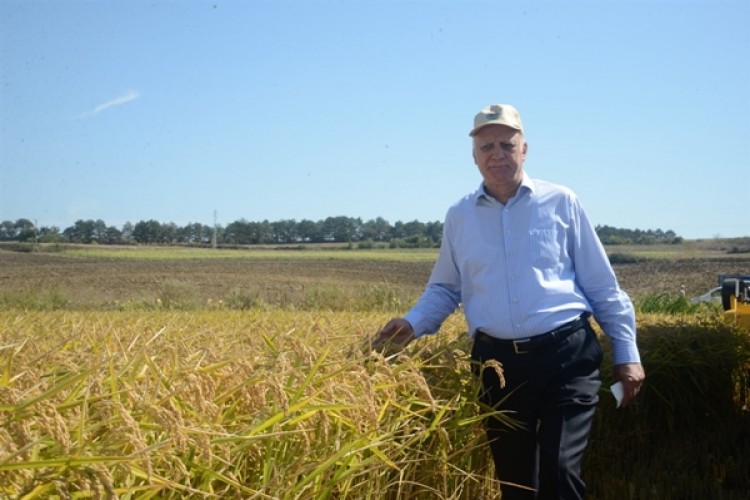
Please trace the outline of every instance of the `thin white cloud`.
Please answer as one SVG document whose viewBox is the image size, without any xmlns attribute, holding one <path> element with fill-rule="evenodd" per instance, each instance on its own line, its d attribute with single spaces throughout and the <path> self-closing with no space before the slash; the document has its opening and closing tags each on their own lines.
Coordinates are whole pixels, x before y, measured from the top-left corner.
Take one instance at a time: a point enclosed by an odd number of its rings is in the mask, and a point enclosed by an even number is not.
<svg viewBox="0 0 750 500">
<path fill-rule="evenodd" d="M 104 103 L 97 106 L 91 110 L 83 114 L 82 117 L 89 117 L 94 116 L 110 108 L 128 103 L 134 101 L 140 97 L 140 93 L 134 90 L 130 90 L 124 94 Z"/>
</svg>

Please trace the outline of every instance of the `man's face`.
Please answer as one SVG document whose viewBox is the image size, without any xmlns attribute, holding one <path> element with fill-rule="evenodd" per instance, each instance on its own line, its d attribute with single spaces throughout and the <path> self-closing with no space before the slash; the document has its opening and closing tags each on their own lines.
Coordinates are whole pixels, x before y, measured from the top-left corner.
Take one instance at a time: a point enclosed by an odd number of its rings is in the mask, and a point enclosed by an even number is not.
<svg viewBox="0 0 750 500">
<path fill-rule="evenodd" d="M 523 165 L 527 150 L 527 145 L 522 134 L 518 131 L 502 125 L 488 125 L 481 129 L 473 138 L 473 152 L 474 160 L 484 180 L 485 187 L 491 195 L 503 202 L 514 195 L 523 178 Z"/>
</svg>

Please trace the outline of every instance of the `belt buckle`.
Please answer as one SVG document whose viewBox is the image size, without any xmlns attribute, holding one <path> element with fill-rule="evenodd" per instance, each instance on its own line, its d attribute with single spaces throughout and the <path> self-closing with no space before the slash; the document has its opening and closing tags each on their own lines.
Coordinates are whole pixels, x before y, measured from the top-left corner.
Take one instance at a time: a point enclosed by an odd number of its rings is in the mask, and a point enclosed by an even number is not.
<svg viewBox="0 0 750 500">
<path fill-rule="evenodd" d="M 522 350 L 521 344 L 528 343 L 528 340 L 524 340 L 518 341 L 520 340 L 514 340 L 513 343 L 513 347 L 515 354 L 525 354 L 529 352 L 529 351 Z"/>
</svg>

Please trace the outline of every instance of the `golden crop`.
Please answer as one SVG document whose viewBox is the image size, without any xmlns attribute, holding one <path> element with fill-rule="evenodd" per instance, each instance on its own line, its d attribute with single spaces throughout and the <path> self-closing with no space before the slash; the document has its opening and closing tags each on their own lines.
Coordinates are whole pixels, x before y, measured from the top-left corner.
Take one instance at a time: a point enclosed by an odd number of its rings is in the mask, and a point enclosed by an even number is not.
<svg viewBox="0 0 750 500">
<path fill-rule="evenodd" d="M 0 496 L 25 498 L 150 497 L 335 498 L 493 498 L 493 481 L 468 364 L 467 345 L 461 316 L 451 318 L 438 337 L 420 342 L 420 349 L 387 357 L 369 351 L 366 340 L 389 317 L 383 313 L 252 311 L 22 312 L 0 311 Z"/>
</svg>

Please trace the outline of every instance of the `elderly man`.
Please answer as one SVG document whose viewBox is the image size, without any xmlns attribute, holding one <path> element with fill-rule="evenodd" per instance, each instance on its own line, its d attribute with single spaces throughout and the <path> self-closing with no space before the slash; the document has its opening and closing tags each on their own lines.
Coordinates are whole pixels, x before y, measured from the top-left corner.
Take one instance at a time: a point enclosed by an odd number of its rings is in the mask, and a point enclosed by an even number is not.
<svg viewBox="0 0 750 500">
<path fill-rule="evenodd" d="M 517 498 L 582 499 L 585 489 L 580 472 L 601 383 L 599 370 L 603 353 L 588 319 L 592 314 L 612 342 L 615 379 L 623 384 L 622 406 L 626 406 L 637 394 L 645 376 L 636 342 L 634 309 L 628 296 L 621 290 L 605 252 L 575 193 L 562 186 L 531 178 L 523 170 L 528 148 L 519 112 L 508 104 L 493 104 L 476 114 L 472 131 L 473 158 L 484 180 L 478 190 L 462 199 L 448 209 L 440 253 L 421 299 L 404 317 L 390 320 L 372 340 L 375 348 L 389 342 L 404 345 L 421 336 L 437 332 L 443 322 L 461 303 L 474 342 L 471 356 L 482 387 L 480 401 L 498 410 L 509 411 L 522 427 L 510 429 L 495 418 L 487 418 L 486 430 L 504 500 Z M 495 359 L 503 366 L 504 382 L 494 370 L 481 370 L 482 363 Z"/>
</svg>

